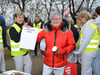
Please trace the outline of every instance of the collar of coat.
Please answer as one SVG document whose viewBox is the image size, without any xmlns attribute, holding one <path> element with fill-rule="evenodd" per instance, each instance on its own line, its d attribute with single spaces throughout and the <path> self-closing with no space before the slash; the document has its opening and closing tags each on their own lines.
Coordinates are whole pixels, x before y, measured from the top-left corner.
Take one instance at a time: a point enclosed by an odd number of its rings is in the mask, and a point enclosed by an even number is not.
<svg viewBox="0 0 100 75">
<path fill-rule="evenodd" d="M 69 22 L 64 19 L 62 20 L 63 22 L 62 27 L 60 28 L 62 32 L 66 32 L 71 28 L 71 24 L 69 24 Z M 52 31 L 52 27 L 50 23 L 52 22 L 50 21 L 45 24 L 44 25 L 44 29 L 49 32 Z"/>
</svg>

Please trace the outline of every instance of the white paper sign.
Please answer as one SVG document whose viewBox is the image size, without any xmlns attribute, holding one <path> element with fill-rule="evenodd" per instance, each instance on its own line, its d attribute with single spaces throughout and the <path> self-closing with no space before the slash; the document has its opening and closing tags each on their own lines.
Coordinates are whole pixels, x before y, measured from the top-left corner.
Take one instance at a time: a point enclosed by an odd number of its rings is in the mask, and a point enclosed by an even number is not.
<svg viewBox="0 0 100 75">
<path fill-rule="evenodd" d="M 29 49 L 34 50 L 36 43 L 37 37 L 39 30 L 36 28 L 28 28 L 24 27 L 22 30 L 20 42 L 20 48 L 24 49 L 22 48 L 26 49 Z"/>
</svg>

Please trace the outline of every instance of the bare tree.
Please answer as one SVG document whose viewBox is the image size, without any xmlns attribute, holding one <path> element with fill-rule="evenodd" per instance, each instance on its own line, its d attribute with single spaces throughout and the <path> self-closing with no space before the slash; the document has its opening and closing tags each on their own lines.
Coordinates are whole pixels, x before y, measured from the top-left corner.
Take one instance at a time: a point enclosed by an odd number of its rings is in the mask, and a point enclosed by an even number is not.
<svg viewBox="0 0 100 75">
<path fill-rule="evenodd" d="M 83 4 L 83 2 L 86 0 L 80 0 L 76 2 L 78 2 L 78 6 L 74 0 L 69 0 L 69 7 L 70 13 L 72 16 L 76 16 L 77 14 L 80 10 Z"/>
<path fill-rule="evenodd" d="M 60 1 L 55 1 L 54 5 L 59 12 L 61 11 L 61 13 L 63 16 L 65 9 L 68 9 L 68 0 L 62 0 Z M 61 6 L 60 8 L 58 7 Z"/>
<path fill-rule="evenodd" d="M 43 10 L 43 6 L 41 6 L 41 2 L 35 2 L 35 6 L 34 11 L 35 15 L 37 15 L 41 14 L 42 10 Z"/>
<path fill-rule="evenodd" d="M 50 17 L 49 17 L 52 10 L 52 7 L 54 0 L 45 0 L 41 2 L 42 3 L 40 4 L 44 6 L 47 13 L 47 19 L 50 20 Z"/>
<path fill-rule="evenodd" d="M 50 20 L 50 16 L 49 18 L 51 12 L 56 10 L 62 13 L 63 16 L 63 14 L 65 10 L 65 9 L 69 9 L 71 16 L 76 16 L 78 12 L 84 9 L 84 10 L 88 10 L 90 12 L 94 9 L 95 9 L 96 6 L 98 6 L 97 3 L 100 3 L 100 0 L 0 0 L 0 8 L 1 12 L 0 12 L 5 18 L 6 16 L 6 18 L 8 22 L 9 24 L 9 20 L 7 19 L 11 19 L 12 18 L 12 14 L 17 10 L 19 9 L 25 13 L 26 16 L 27 14 L 29 18 L 30 17 L 33 21 L 34 19 L 34 18 L 37 14 L 45 20 L 45 21 Z M 12 10 L 9 10 L 10 9 Z M 8 15 L 9 14 L 11 15 Z"/>
<path fill-rule="evenodd" d="M 25 5 L 30 1 L 32 0 L 11 0 L 11 2 L 17 5 L 18 5 L 19 9 L 24 12 L 25 8 Z"/>
<path fill-rule="evenodd" d="M 35 4 L 32 2 L 30 2 L 25 5 L 28 6 L 25 10 L 25 12 L 29 15 L 27 15 L 30 19 L 31 17 L 32 23 L 34 19 L 33 20 L 34 16 L 34 12 L 35 8 L 34 7 Z"/>
<path fill-rule="evenodd" d="M 9 2 L 6 0 L 1 0 L 0 3 L 1 10 L 0 14 L 3 15 L 7 14 L 6 13 L 6 7 L 7 9 L 6 5 L 7 7 Z"/>
<path fill-rule="evenodd" d="M 87 4 L 86 10 L 90 12 L 92 11 L 92 8 L 96 1 L 97 0 L 86 0 L 86 4 Z"/>
</svg>

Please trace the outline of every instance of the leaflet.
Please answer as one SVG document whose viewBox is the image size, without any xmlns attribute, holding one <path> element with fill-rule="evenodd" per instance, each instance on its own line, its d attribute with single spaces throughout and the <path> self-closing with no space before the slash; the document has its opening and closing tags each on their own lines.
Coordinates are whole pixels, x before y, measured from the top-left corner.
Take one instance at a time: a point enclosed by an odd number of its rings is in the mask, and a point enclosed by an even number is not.
<svg viewBox="0 0 100 75">
<path fill-rule="evenodd" d="M 37 37 L 39 30 L 36 28 L 28 28 L 24 27 L 22 30 L 20 42 L 20 48 L 23 49 L 23 48 L 26 49 L 34 50 L 36 43 Z"/>
</svg>

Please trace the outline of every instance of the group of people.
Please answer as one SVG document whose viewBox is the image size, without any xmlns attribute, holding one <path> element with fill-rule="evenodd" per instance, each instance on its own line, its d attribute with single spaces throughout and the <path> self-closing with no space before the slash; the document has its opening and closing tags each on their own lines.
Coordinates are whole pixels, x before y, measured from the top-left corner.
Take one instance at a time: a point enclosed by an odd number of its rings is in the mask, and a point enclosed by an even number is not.
<svg viewBox="0 0 100 75">
<path fill-rule="evenodd" d="M 11 55 L 15 62 L 15 64 L 16 70 L 21 71 L 23 71 L 23 65 L 25 64 L 24 72 L 25 71 L 27 73 L 31 73 L 32 63 L 32 62 L 28 53 L 29 50 L 27 49 L 21 49 L 20 51 L 19 46 L 19 45 L 21 33 L 23 26 L 26 26 L 30 28 L 31 27 L 36 27 L 38 28 L 39 26 L 39 29 L 42 28 L 43 24 L 42 25 L 43 22 L 38 15 L 37 17 L 36 15 L 35 21 L 32 25 L 31 20 L 30 18 L 25 18 L 24 14 L 22 13 L 24 12 L 18 11 L 16 13 L 15 11 L 14 17 L 13 15 L 15 22 L 15 23 L 8 28 L 7 32 L 9 37 L 10 43 L 10 48 L 7 44 L 6 33 L 6 26 L 5 21 L 3 16 L 0 16 L 0 68 L 1 72 L 2 72 L 6 71 L 5 67 L 4 52 L 4 48 L 7 49 L 7 48 L 11 51 Z M 37 55 L 37 47 L 36 45 L 34 52 L 35 55 Z M 42 24 L 38 24 L 39 23 L 40 23 Z"/>
<path fill-rule="evenodd" d="M 78 43 L 79 43 L 79 47 L 77 51 L 73 51 L 72 53 L 76 55 L 80 55 L 81 54 L 80 58 L 81 68 L 81 75 L 100 75 L 99 70 L 100 65 L 99 64 L 98 62 L 100 62 L 99 58 L 100 42 L 100 20 L 99 22 L 100 18 L 100 6 L 95 9 L 95 13 L 96 17 L 94 19 L 94 15 L 92 20 L 92 15 L 87 11 L 84 10 L 79 12 L 78 17 L 77 15 L 77 20 L 80 21 L 81 25 L 79 24 L 80 29 L 78 29 L 78 31 L 80 30 L 80 37 Z"/>
<path fill-rule="evenodd" d="M 73 56 L 73 58 L 78 55 L 80 56 L 81 70 L 81 75 L 100 75 L 99 72 L 99 64 L 100 58 L 99 60 L 100 54 L 100 15 L 100 6 L 98 6 L 95 10 L 96 18 L 94 19 L 93 20 L 91 15 L 88 11 L 82 10 L 84 11 L 80 11 L 77 17 L 77 23 L 75 26 L 73 22 L 68 20 L 69 19 L 63 19 L 63 17 L 60 13 L 56 11 L 51 13 L 50 16 L 50 21 L 46 22 L 48 23 L 43 24 L 43 22 L 38 15 L 37 17 L 36 15 L 36 19 L 34 23 L 32 25 L 30 19 L 26 19 L 27 22 L 25 24 L 24 19 L 25 16 L 24 16 L 23 12 L 19 11 L 15 12 L 14 17 L 15 23 L 8 28 L 7 32 L 9 36 L 11 46 L 11 55 L 15 62 L 15 64 L 16 70 L 21 71 L 23 71 L 23 65 L 25 65 L 24 68 L 24 72 L 29 73 L 31 73 L 32 66 L 32 62 L 28 52 L 30 51 L 27 49 L 20 49 L 19 46 L 20 38 L 22 30 L 23 27 L 30 28 L 35 27 L 39 29 L 44 29 L 38 33 L 37 39 L 37 43 L 41 42 L 41 40 L 45 40 L 44 43 L 45 43 L 43 56 L 43 70 L 42 75 L 53 75 L 53 73 L 56 75 L 63 75 L 64 71 L 64 67 L 65 67 L 67 63 L 67 58 L 70 58 L 72 54 Z M 3 31 L 4 33 L 3 27 L 1 23 L 0 24 L 2 27 L 0 27 L 0 40 L 4 40 L 3 35 L 4 37 Z M 0 52 L 3 51 L 3 48 L 6 47 L 3 42 L 5 41 L 0 41 Z M 35 50 L 33 57 L 37 56 L 37 47 L 36 45 Z M 72 63 L 76 63 L 78 61 L 76 61 Z M 1 64 L 0 64 L 0 66 L 5 66 Z M 40 44 L 41 46 L 39 47 L 42 47 L 41 43 Z M 71 62 L 71 58 L 69 61 Z M 1 70 L 4 71 L 6 70 Z M 80 47 L 77 47 L 78 46 Z"/>
<path fill-rule="evenodd" d="M 75 63 L 77 62 L 77 58 L 80 64 L 81 62 L 81 75 L 100 75 L 99 69 L 100 65 L 99 66 L 100 59 L 99 61 L 100 54 L 99 56 L 100 52 L 100 6 L 98 6 L 95 10 L 95 14 L 94 12 L 93 16 L 87 11 L 84 10 L 79 12 L 78 16 L 77 17 L 77 24 L 74 25 L 73 20 L 71 17 L 68 17 L 67 20 L 68 21 L 73 25 L 76 27 L 79 32 L 80 36 L 78 41 L 76 43 L 76 47 L 72 53 L 68 54 L 68 61 Z"/>
</svg>

